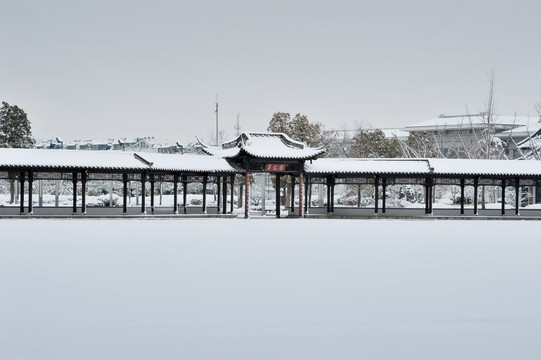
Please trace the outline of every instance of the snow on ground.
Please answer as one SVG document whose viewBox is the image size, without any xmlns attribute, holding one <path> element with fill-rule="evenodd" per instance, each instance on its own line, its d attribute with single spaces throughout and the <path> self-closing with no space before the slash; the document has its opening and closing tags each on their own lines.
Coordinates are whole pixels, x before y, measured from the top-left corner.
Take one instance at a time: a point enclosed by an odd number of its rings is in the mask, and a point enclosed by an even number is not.
<svg viewBox="0 0 541 360">
<path fill-rule="evenodd" d="M 539 359 L 541 355 L 541 275 L 539 223 L 535 221 L 320 220 L 296 219 L 70 220 L 1 220 L 0 255 L 0 359 L 395 359 Z"/>
</svg>

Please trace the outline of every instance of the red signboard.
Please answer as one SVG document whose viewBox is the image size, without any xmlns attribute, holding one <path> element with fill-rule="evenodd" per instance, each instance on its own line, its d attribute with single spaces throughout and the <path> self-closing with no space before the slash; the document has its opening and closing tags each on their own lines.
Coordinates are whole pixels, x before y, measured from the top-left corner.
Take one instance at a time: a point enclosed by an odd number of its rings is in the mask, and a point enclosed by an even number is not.
<svg viewBox="0 0 541 360">
<path fill-rule="evenodd" d="M 265 167 L 265 171 L 268 172 L 284 172 L 286 169 L 287 164 L 266 164 Z"/>
</svg>

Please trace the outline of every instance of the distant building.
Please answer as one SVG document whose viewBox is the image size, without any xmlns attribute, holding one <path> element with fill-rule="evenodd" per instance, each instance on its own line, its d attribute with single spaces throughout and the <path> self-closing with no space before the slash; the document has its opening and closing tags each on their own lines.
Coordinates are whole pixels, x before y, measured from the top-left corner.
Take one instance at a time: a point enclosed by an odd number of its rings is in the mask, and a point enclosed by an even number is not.
<svg viewBox="0 0 541 360">
<path fill-rule="evenodd" d="M 434 135 L 444 156 L 452 158 L 466 157 L 468 150 L 473 148 L 486 137 L 487 118 L 484 113 L 473 115 L 441 115 L 437 118 L 404 127 L 402 130 L 411 133 L 409 134 L 424 132 Z M 495 115 L 491 126 L 494 130 L 496 137 L 504 142 L 507 155 L 511 160 L 520 156 L 515 146 L 541 129 L 541 124 L 538 117 L 522 116 L 513 116 Z"/>
</svg>

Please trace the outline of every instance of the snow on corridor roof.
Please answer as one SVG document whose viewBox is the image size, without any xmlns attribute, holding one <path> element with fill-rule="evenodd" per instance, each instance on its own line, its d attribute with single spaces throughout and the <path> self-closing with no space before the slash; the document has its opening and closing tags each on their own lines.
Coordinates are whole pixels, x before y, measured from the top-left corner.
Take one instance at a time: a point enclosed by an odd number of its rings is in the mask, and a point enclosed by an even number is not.
<svg viewBox="0 0 541 360">
<path fill-rule="evenodd" d="M 224 159 L 203 155 L 182 155 L 126 152 L 122 151 L 92 151 L 19 149 L 10 149 L 0 149 L 0 167 L 13 167 L 62 168 L 85 169 L 132 170 L 140 171 L 147 170 L 181 171 L 204 172 L 239 172 Z"/>
<path fill-rule="evenodd" d="M 13 149 L 0 149 L 0 167 L 7 168 L 21 167 L 100 170 L 99 169 L 141 171 L 147 170 L 207 173 L 239 173 L 244 171 L 231 165 L 226 159 L 214 156 L 198 155 L 189 154 L 183 155 L 148 153 L 139 153 L 119 151 L 90 151 L 23 149 Z M 541 176 L 541 161 L 533 160 L 489 160 L 467 159 L 365 159 L 343 158 L 327 158 L 305 162 L 304 169 L 307 174 L 380 174 L 397 175 L 401 174 L 425 176 L 432 173 L 437 176 Z"/>
<path fill-rule="evenodd" d="M 327 174 L 427 174 L 430 172 L 428 160 L 422 159 L 385 159 L 363 158 L 340 158 L 338 159 L 330 158 L 316 160 L 311 163 L 305 163 L 305 171 L 310 174 L 324 173 Z"/>
<path fill-rule="evenodd" d="M 258 158 L 295 159 L 313 159 L 325 152 L 324 147 L 316 148 L 310 148 L 305 144 L 294 140 L 285 134 L 279 133 L 260 133 L 253 132 L 249 133 L 244 133 L 232 141 L 222 144 L 218 147 L 214 146 L 203 145 L 203 151 L 209 154 L 226 158 L 233 158 L 239 155 L 243 151 L 252 156 Z"/>
<path fill-rule="evenodd" d="M 466 159 L 429 159 L 430 165 L 434 169 L 433 173 L 436 175 L 450 174 L 448 175 L 467 175 L 490 176 L 541 176 L 541 161 L 531 160 L 500 160 Z"/>
<path fill-rule="evenodd" d="M 328 158 L 315 160 L 310 163 L 305 163 L 305 171 L 309 174 L 403 174 L 424 176 L 431 173 L 435 175 L 472 176 L 541 176 L 541 161 L 531 160 L 493 160 L 471 159 L 360 159 L 350 159 L 346 158 L 334 159 Z"/>
</svg>

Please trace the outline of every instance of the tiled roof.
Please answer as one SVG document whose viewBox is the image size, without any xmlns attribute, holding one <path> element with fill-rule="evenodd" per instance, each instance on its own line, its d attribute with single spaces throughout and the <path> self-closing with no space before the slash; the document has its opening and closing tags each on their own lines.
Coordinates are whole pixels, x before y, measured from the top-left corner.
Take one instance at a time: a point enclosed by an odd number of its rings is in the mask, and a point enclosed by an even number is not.
<svg viewBox="0 0 541 360">
<path fill-rule="evenodd" d="M 234 158 L 240 155 L 244 152 L 249 155 L 257 158 L 290 159 L 314 159 L 325 152 L 324 147 L 316 148 L 310 148 L 305 144 L 294 140 L 282 133 L 244 133 L 230 142 L 224 143 L 219 146 L 213 146 L 203 145 L 203 151 L 211 155 L 227 158 Z"/>
<path fill-rule="evenodd" d="M 188 155 L 166 154 L 143 153 L 112 151 L 89 151 L 25 149 L 0 149 L 0 167 L 29 167 L 40 168 L 81 169 L 97 170 L 101 169 L 114 170 L 129 170 L 138 171 L 151 170 L 205 172 L 238 172 L 238 170 L 232 167 L 225 159 L 203 155 Z"/>
</svg>

